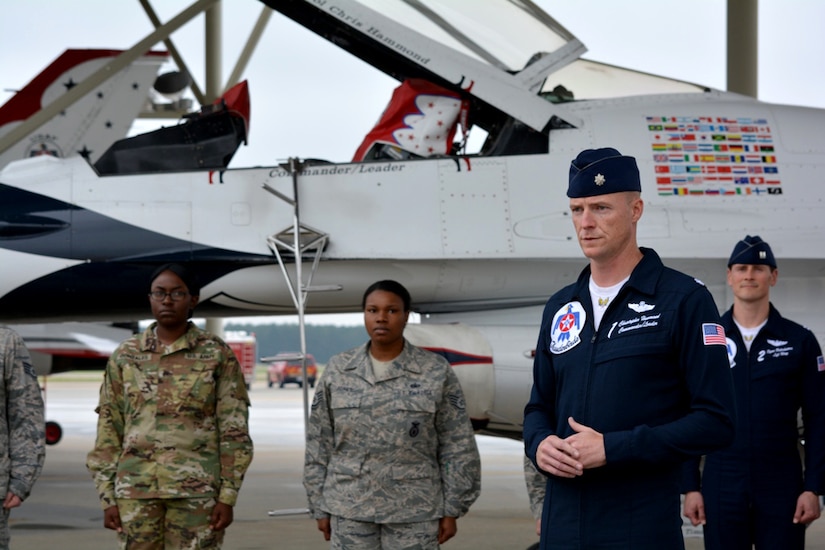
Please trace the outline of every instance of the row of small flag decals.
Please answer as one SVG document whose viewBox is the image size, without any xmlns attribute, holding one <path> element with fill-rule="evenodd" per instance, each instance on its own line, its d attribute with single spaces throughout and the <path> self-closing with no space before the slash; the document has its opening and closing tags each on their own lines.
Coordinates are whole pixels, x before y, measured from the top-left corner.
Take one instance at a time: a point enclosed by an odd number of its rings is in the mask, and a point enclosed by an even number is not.
<svg viewBox="0 0 825 550">
<path fill-rule="evenodd" d="M 658 194 L 682 196 L 691 195 L 715 196 L 748 195 L 782 195 L 781 182 L 770 125 L 766 119 L 713 117 L 669 117 L 647 116 L 646 121 L 650 139 Z"/>
</svg>

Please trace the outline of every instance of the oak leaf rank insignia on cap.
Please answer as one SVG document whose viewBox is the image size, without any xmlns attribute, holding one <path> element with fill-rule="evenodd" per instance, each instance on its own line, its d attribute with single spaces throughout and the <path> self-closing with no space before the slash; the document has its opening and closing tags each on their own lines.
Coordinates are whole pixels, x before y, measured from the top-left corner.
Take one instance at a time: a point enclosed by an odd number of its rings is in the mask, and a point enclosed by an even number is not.
<svg viewBox="0 0 825 550">
<path fill-rule="evenodd" d="M 634 157 L 624 156 L 615 148 L 585 149 L 571 163 L 569 174 L 569 184 L 567 196 L 571 198 L 579 198 L 628 191 L 641 191 L 639 170 Z"/>
</svg>

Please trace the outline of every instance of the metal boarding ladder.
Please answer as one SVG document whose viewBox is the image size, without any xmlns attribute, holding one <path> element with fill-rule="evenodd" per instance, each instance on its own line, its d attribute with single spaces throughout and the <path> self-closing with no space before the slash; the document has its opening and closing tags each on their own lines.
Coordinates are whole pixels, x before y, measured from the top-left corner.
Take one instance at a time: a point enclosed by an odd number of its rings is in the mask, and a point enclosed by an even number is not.
<svg viewBox="0 0 825 550">
<path fill-rule="evenodd" d="M 308 292 L 341 290 L 342 285 L 312 286 L 311 282 L 318 268 L 321 256 L 329 239 L 329 235 L 302 223 L 300 219 L 300 209 L 298 187 L 298 177 L 304 166 L 303 162 L 295 158 L 289 158 L 287 163 L 281 165 L 292 177 L 292 198 L 264 183 L 263 188 L 291 206 L 293 210 L 292 224 L 277 233 L 267 237 L 267 244 L 277 259 L 298 315 L 301 354 L 294 358 L 302 360 L 302 377 L 307 380 L 306 361 L 305 310 Z M 304 284 L 302 267 L 304 255 L 310 251 L 314 251 L 312 265 Z M 294 282 L 286 266 L 284 255 L 285 251 L 291 253 L 295 267 L 295 278 Z M 302 384 L 304 399 L 304 419 L 305 425 L 309 415 L 307 383 Z"/>
<path fill-rule="evenodd" d="M 304 166 L 303 162 L 295 158 L 289 158 L 287 163 L 281 165 L 292 177 L 292 198 L 264 183 L 262 188 L 293 207 L 293 223 L 277 233 L 267 237 L 267 245 L 277 259 L 298 315 L 300 342 L 300 353 L 292 357 L 302 361 L 304 426 L 306 431 L 309 414 L 306 355 L 305 308 L 308 292 L 341 290 L 342 285 L 311 286 L 312 279 L 317 271 L 322 253 L 329 239 L 329 235 L 307 225 L 301 223 L 298 187 L 298 177 Z M 304 284 L 302 268 L 304 254 L 314 251 L 312 266 Z M 309 513 L 306 508 L 283 510 L 269 510 L 268 516 L 280 516 Z M 286 252 L 291 253 L 294 260 L 295 269 L 294 282 L 286 266 L 284 256 Z M 263 362 L 272 358 L 262 358 Z"/>
</svg>

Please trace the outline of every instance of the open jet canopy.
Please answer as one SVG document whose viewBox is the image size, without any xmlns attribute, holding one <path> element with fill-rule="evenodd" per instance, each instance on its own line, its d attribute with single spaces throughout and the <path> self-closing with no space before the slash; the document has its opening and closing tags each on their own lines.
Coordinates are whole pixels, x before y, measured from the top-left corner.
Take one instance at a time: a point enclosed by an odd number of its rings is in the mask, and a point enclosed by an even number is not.
<svg viewBox="0 0 825 550">
<path fill-rule="evenodd" d="M 506 118 L 513 118 L 535 130 L 545 133 L 553 126 L 581 126 L 581 119 L 558 103 L 574 99 L 650 93 L 700 92 L 703 87 L 580 59 L 586 48 L 575 36 L 529 0 L 493 0 L 459 4 L 446 0 L 341 0 L 334 3 L 316 0 L 261 0 L 267 5 L 396 79 L 422 78 L 470 96 L 474 99 L 472 122 L 486 129 Z"/>
</svg>

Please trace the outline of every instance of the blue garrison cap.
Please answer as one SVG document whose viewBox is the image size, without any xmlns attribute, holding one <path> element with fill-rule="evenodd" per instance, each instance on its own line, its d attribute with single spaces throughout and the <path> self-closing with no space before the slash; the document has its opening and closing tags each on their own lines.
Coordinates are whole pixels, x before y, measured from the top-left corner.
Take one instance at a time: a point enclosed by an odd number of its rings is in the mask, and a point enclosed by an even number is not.
<svg viewBox="0 0 825 550">
<path fill-rule="evenodd" d="M 580 198 L 626 191 L 641 191 L 639 170 L 634 157 L 624 156 L 614 148 L 601 148 L 582 151 L 571 164 L 569 174 L 569 184 L 567 196 L 571 198 Z"/>
<path fill-rule="evenodd" d="M 774 269 L 777 267 L 773 253 L 769 245 L 758 236 L 752 236 L 748 235 L 736 244 L 728 262 L 728 268 L 734 264 L 767 265 Z"/>
</svg>

